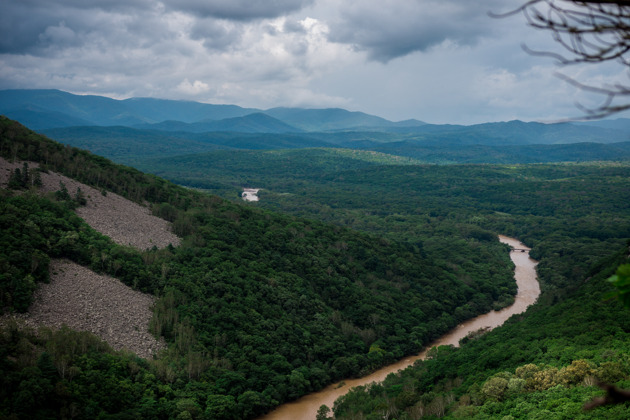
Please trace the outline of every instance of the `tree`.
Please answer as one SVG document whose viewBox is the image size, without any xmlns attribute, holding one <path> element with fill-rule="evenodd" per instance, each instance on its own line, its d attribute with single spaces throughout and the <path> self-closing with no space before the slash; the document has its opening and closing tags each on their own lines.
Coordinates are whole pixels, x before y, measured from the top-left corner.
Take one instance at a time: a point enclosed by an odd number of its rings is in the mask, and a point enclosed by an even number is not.
<svg viewBox="0 0 630 420">
<path fill-rule="evenodd" d="M 16 169 L 12 172 L 10 177 L 8 181 L 8 188 L 11 189 L 21 189 L 25 187 L 23 183 L 23 176 L 21 170 L 18 168 L 14 168 Z"/>
<path fill-rule="evenodd" d="M 59 190 L 55 192 L 55 198 L 60 201 L 70 201 L 71 197 L 69 193 L 65 184 L 61 181 L 59 183 L 60 188 Z"/>
<path fill-rule="evenodd" d="M 485 382 L 482 388 L 482 393 L 488 397 L 492 399 L 497 401 L 501 401 L 504 395 L 508 388 L 509 381 L 503 377 L 499 377 L 495 376 Z"/>
<path fill-rule="evenodd" d="M 213 394 L 208 396 L 206 403 L 205 418 L 212 419 L 231 419 L 236 418 L 237 406 L 236 402 L 233 396 L 227 395 L 215 395 Z"/>
<path fill-rule="evenodd" d="M 613 292 L 609 293 L 608 297 L 616 297 L 628 308 L 630 308 L 630 264 L 624 264 L 619 266 L 615 274 L 607 280 L 617 289 Z"/>
<path fill-rule="evenodd" d="M 630 67 L 630 61 L 626 58 L 630 49 L 630 0 L 592 0 L 588 1 L 568 0 L 529 0 L 517 9 L 500 16 L 506 16 L 521 12 L 531 27 L 551 31 L 554 40 L 564 48 L 565 54 L 528 50 L 533 54 L 553 57 L 563 64 L 592 63 L 600 63 L 608 61 L 618 61 L 621 65 Z M 630 85 L 619 84 L 596 86 L 586 85 L 562 75 L 560 77 L 581 89 L 603 95 L 605 99 L 601 105 L 594 108 L 579 107 L 586 111 L 588 119 L 598 119 L 619 112 L 630 109 L 630 103 L 617 101 L 630 96 Z"/>
<path fill-rule="evenodd" d="M 80 188 L 78 186 L 75 194 L 74 201 L 80 206 L 85 206 L 87 203 L 87 198 L 86 200 L 85 195 L 83 192 Z"/>
<path fill-rule="evenodd" d="M 320 406 L 317 412 L 316 419 L 317 420 L 324 420 L 329 418 L 330 410 L 331 409 L 325 404 Z"/>
</svg>

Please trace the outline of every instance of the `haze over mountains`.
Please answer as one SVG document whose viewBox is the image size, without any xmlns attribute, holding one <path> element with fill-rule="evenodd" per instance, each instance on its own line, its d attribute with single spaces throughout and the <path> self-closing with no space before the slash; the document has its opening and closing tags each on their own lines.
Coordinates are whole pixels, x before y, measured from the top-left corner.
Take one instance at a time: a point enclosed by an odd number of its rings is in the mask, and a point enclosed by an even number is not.
<svg viewBox="0 0 630 420">
<path fill-rule="evenodd" d="M 124 100 L 117 100 L 105 97 L 88 95 L 80 96 L 57 90 L 0 90 L 0 112 L 9 117 L 20 120 L 34 129 L 43 129 L 85 125 L 113 126 L 118 125 L 142 128 L 152 128 L 173 131 L 194 131 L 282 132 L 321 131 L 369 127 L 391 127 L 424 125 L 424 122 L 414 120 L 396 123 L 374 116 L 359 112 L 352 112 L 342 109 L 319 109 L 275 108 L 264 111 L 259 109 L 245 108 L 234 105 L 217 105 L 186 101 L 167 100 L 148 98 L 132 98 Z"/>
<path fill-rule="evenodd" d="M 495 122 L 468 126 L 430 124 L 417 120 L 395 122 L 376 116 L 337 108 L 325 109 L 275 108 L 264 110 L 228 105 L 217 105 L 194 102 L 144 98 L 118 100 L 100 96 L 80 96 L 57 90 L 0 90 L 0 113 L 66 144 L 84 148 L 111 158 L 143 156 L 164 157 L 223 149 L 240 149 L 257 150 L 325 147 L 370 150 L 437 163 L 512 163 L 622 159 L 630 157 L 630 119 L 547 124 L 521 121 Z"/>
<path fill-rule="evenodd" d="M 629 139 L 630 119 L 622 119 L 570 124 L 555 124 L 525 123 L 517 121 L 480 124 L 471 126 L 453 125 L 435 125 L 416 120 L 393 122 L 377 116 L 335 108 L 322 109 L 278 108 L 263 110 L 232 105 L 218 105 L 195 102 L 146 98 L 134 98 L 118 100 L 101 96 L 76 95 L 58 90 L 1 90 L 0 95 L 0 112 L 10 118 L 21 119 L 23 123 L 36 130 L 75 126 L 122 126 L 172 131 L 189 131 L 193 132 L 224 131 L 274 133 L 285 132 L 321 132 L 341 130 L 365 131 L 370 130 L 403 133 L 413 132 L 427 134 L 474 132 L 492 137 L 505 136 L 505 133 L 515 133 L 518 140 L 525 141 L 536 136 L 546 143 L 567 143 L 576 141 L 562 138 L 570 129 L 572 136 L 597 138 L 606 143 Z"/>
</svg>

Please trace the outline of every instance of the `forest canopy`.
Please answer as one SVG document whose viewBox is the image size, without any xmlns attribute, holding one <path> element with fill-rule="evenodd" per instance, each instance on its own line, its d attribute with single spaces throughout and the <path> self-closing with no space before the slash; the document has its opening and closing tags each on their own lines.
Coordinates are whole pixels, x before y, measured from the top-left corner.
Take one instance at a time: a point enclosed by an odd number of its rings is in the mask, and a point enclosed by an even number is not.
<svg viewBox="0 0 630 420">
<path fill-rule="evenodd" d="M 152 325 L 153 331 L 170 342 L 169 350 L 151 364 L 155 377 L 179 394 L 193 384 L 199 393 L 216 396 L 210 400 L 193 398 L 200 411 L 217 410 L 213 405 L 228 402 L 235 417 L 253 417 L 280 403 L 323 387 L 331 381 L 361 374 L 419 349 L 463 320 L 485 311 L 516 293 L 504 247 L 497 243 L 485 253 L 497 262 L 491 276 L 473 275 L 463 282 L 460 273 L 431 261 L 418 246 L 305 219 L 254 209 L 180 187 L 70 147 L 61 146 L 6 119 L 2 121 L 0 150 L 6 159 L 38 162 L 43 170 L 56 171 L 78 179 L 105 192 L 111 191 L 140 202 L 149 201 L 155 214 L 173 222 L 173 230 L 184 239 L 181 246 L 141 251 L 121 246 L 94 231 L 71 211 L 76 204 L 66 192 L 42 197 L 35 186 L 25 192 L 3 191 L 2 210 L 3 235 L 0 260 L 6 270 L 1 283 L 5 310 L 25 311 L 37 282 L 47 281 L 47 262 L 52 258 L 65 258 L 115 276 L 128 285 L 159 296 Z M 10 381 L 19 381 L 21 369 L 32 365 L 10 364 Z M 39 346 L 35 338 L 7 333 L 9 342 L 19 336 Z M 5 398 L 14 407 L 18 393 Z M 120 409 L 137 409 L 133 400 Z M 375 343 L 382 351 L 369 353 Z M 31 270 L 36 257 L 38 270 Z M 54 377 L 52 383 L 68 379 Z M 149 386 L 140 379 L 139 386 Z"/>
<path fill-rule="evenodd" d="M 544 363 L 566 371 L 574 360 L 585 360 L 591 370 L 604 369 L 620 381 L 627 379 L 626 350 L 613 339 L 627 330 L 624 323 L 606 327 L 617 308 L 594 300 L 593 307 L 604 311 L 583 332 L 575 322 L 549 331 L 534 328 L 548 317 L 581 305 L 591 286 L 599 293 L 610 285 L 600 279 L 619 259 L 630 232 L 629 166 L 623 163 L 542 165 L 392 165 L 393 160 L 358 160 L 343 154 L 329 160 L 326 152 L 295 154 L 258 167 L 247 175 L 252 187 L 264 187 L 259 204 L 244 204 L 237 194 L 239 160 L 224 161 L 220 169 L 197 178 L 202 186 L 215 182 L 232 201 L 175 184 L 75 148 L 60 145 L 5 118 L 0 120 L 0 153 L 6 160 L 37 162 L 42 170 L 59 172 L 106 193 L 113 192 L 150 207 L 153 214 L 171 222 L 175 233 L 183 238 L 181 246 L 141 251 L 113 243 L 76 216 L 77 197 L 71 194 L 40 195 L 30 168 L 11 189 L 2 190 L 0 206 L 3 310 L 26 311 L 37 283 L 48 281 L 47 265 L 52 258 L 66 258 L 158 297 L 151 326 L 153 333 L 166 339 L 170 348 L 153 360 L 144 360 L 128 353 L 115 352 L 91 335 L 66 329 L 36 333 L 10 324 L 2 328 L 2 378 L 0 411 L 3 415 L 93 418 L 112 415 L 164 418 L 251 418 L 336 380 L 360 375 L 422 348 L 461 321 L 491 309 L 506 306 L 516 291 L 507 247 L 496 240 L 497 233 L 515 236 L 533 248 L 543 289 L 538 309 L 525 317 L 526 336 L 538 340 L 529 353 L 516 352 L 515 326 L 483 335 L 488 352 L 471 345 L 485 361 L 468 364 L 445 357 L 449 365 L 422 383 L 422 394 L 400 397 L 399 413 L 421 401 L 428 405 L 439 396 L 447 402 L 457 368 L 465 386 L 483 386 L 500 368 L 506 382 L 518 376 L 516 369 L 531 362 L 547 373 Z M 572 334 L 592 346 L 560 352 L 554 343 Z M 169 171 L 187 165 L 192 175 L 204 174 L 189 161 L 173 160 Z M 456 398 L 474 394 L 456 384 Z M 398 382 L 390 395 L 401 396 Z"/>
</svg>

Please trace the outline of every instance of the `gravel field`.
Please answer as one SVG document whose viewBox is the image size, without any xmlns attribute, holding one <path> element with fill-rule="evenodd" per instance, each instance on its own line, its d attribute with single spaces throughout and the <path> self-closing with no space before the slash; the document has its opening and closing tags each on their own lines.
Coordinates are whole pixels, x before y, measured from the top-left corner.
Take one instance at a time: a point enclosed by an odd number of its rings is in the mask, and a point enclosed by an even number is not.
<svg viewBox="0 0 630 420">
<path fill-rule="evenodd" d="M 168 222 L 151 214 L 150 210 L 146 207 L 141 206 L 114 193 L 110 192 L 105 196 L 98 190 L 57 173 L 40 173 L 43 185 L 41 190 L 45 193 L 60 190 L 60 181 L 64 183 L 72 197 L 79 187 L 87 199 L 87 205 L 76 209 L 76 213 L 88 223 L 91 227 L 109 237 L 115 242 L 122 245 L 128 245 L 141 249 L 145 249 L 153 247 L 163 248 L 171 244 L 176 247 L 181 241 L 171 230 Z M 0 185 L 5 188 L 11 172 L 16 168 L 22 168 L 23 162 L 11 163 L 0 157 Z M 29 169 L 38 167 L 37 163 L 29 162 Z"/>
<path fill-rule="evenodd" d="M 51 327 L 60 327 L 63 323 L 76 330 L 89 331 L 100 337 L 116 349 L 127 349 L 144 358 L 149 358 L 165 346 L 164 342 L 159 342 L 147 331 L 152 314 L 153 297 L 133 290 L 114 278 L 98 274 L 86 268 L 65 260 L 55 260 L 50 263 L 50 284 L 39 284 L 34 300 L 27 314 L 13 316 L 32 326 L 45 325 Z M 156 246 L 160 248 L 170 245 L 177 246 L 180 242 L 179 238 L 171 232 L 169 223 L 151 214 L 149 209 L 110 192 L 105 197 L 100 191 L 59 174 L 51 173 L 40 173 L 43 185 L 40 191 L 46 193 L 59 190 L 62 181 L 72 196 L 79 187 L 87 199 L 87 205 L 77 209 L 76 213 L 88 223 L 91 227 L 109 237 L 116 243 L 135 247 L 142 250 Z M 11 172 L 16 168 L 22 168 L 23 162 L 11 163 L 0 157 L 0 187 L 6 187 Z M 29 162 L 29 169 L 36 168 L 38 164 Z"/>
<path fill-rule="evenodd" d="M 64 324 L 73 329 L 81 331 L 88 331 L 100 337 L 116 350 L 127 349 L 144 358 L 150 358 L 161 349 L 166 347 L 164 342 L 157 340 L 147 331 L 152 314 L 153 297 L 134 290 L 114 278 L 96 273 L 71 261 L 63 260 L 52 260 L 50 265 L 51 279 L 50 284 L 40 284 L 34 296 L 34 301 L 27 314 L 12 315 L 14 318 L 23 320 L 26 325 L 36 327 L 40 325 L 57 328 Z"/>
</svg>

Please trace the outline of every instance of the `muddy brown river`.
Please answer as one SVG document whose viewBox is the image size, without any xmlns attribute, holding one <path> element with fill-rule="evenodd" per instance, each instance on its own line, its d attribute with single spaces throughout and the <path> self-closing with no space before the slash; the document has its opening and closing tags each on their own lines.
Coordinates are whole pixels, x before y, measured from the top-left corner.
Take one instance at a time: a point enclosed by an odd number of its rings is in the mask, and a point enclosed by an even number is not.
<svg viewBox="0 0 630 420">
<path fill-rule="evenodd" d="M 411 365 L 418 359 L 424 359 L 428 350 L 433 346 L 448 345 L 458 346 L 460 340 L 468 334 L 481 328 L 494 328 L 501 325 L 512 315 L 524 312 L 526 308 L 535 302 L 541 292 L 537 278 L 536 269 L 537 262 L 529 257 L 529 248 L 516 239 L 499 235 L 499 240 L 513 248 L 510 254 L 515 267 L 515 278 L 518 288 L 514 304 L 499 311 L 494 311 L 484 314 L 460 324 L 453 330 L 427 346 L 426 350 L 417 355 L 405 358 L 396 363 L 380 369 L 367 376 L 356 379 L 349 379 L 329 386 L 320 391 L 305 396 L 295 401 L 283 405 L 258 420 L 315 420 L 318 408 L 324 404 L 332 408 L 335 400 L 346 393 L 353 387 L 383 381 L 389 373 L 394 373 Z"/>
</svg>

